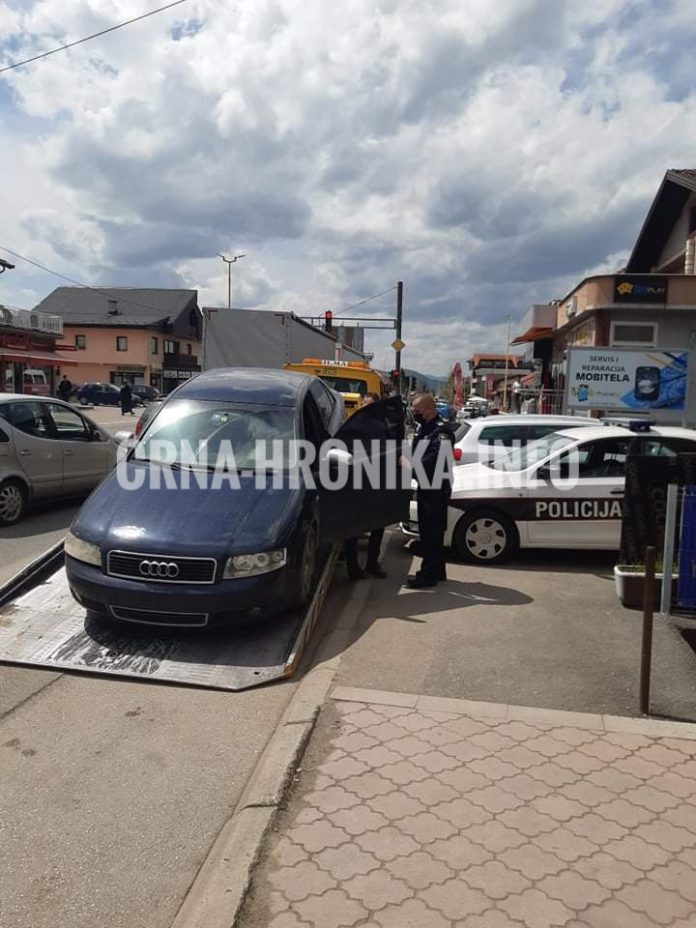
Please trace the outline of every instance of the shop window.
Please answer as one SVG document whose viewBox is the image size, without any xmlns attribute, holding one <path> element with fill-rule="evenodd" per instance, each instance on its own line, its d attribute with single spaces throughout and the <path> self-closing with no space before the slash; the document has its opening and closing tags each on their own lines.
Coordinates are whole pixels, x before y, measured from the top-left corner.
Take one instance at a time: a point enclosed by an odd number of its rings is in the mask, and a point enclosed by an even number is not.
<svg viewBox="0 0 696 928">
<path fill-rule="evenodd" d="M 86 336 L 83 334 L 75 334 L 75 346 L 76 350 L 86 350 Z"/>
<path fill-rule="evenodd" d="M 118 352 L 124 352 L 128 350 L 128 340 L 127 336 L 116 336 L 116 347 Z"/>
<path fill-rule="evenodd" d="M 657 323 L 631 322 L 614 322 L 611 326 L 611 347 L 655 347 L 657 342 Z"/>
<path fill-rule="evenodd" d="M 151 337 L 151 354 L 156 355 L 159 353 L 159 339 L 156 337 Z"/>
</svg>

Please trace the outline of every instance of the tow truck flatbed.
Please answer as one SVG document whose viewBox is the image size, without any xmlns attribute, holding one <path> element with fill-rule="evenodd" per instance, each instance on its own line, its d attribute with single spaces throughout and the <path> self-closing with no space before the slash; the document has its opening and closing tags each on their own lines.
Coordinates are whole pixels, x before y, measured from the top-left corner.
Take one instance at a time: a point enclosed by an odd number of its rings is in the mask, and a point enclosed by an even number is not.
<svg viewBox="0 0 696 928">
<path fill-rule="evenodd" d="M 306 609 L 294 611 L 256 626 L 197 631 L 145 627 L 126 623 L 106 624 L 90 617 L 71 595 L 65 574 L 62 541 L 39 557 L 0 589 L 0 662 L 70 671 L 123 676 L 226 690 L 240 690 L 292 676 L 315 627 L 333 575 L 337 549 L 330 550 L 321 569 L 314 592 Z"/>
</svg>

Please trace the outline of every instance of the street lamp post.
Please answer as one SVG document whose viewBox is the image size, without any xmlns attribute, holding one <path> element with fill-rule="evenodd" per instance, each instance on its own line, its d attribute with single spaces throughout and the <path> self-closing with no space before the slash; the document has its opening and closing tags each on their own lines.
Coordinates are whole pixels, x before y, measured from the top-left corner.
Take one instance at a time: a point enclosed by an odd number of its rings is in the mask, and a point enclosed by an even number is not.
<svg viewBox="0 0 696 928">
<path fill-rule="evenodd" d="M 508 375 L 510 356 L 511 315 L 508 314 L 505 318 L 507 319 L 507 328 L 506 351 L 504 384 L 503 407 L 503 412 L 508 412 Z"/>
<path fill-rule="evenodd" d="M 241 254 L 228 258 L 218 252 L 218 256 L 228 265 L 228 308 L 231 308 L 231 265 L 236 262 L 247 255 Z"/>
</svg>

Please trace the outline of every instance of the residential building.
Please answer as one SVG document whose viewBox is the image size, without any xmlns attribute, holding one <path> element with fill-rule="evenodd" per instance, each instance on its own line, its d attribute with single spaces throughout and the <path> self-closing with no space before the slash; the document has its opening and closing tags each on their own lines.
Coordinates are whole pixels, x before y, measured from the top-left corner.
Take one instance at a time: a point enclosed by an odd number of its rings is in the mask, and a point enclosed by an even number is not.
<svg viewBox="0 0 696 928">
<path fill-rule="evenodd" d="M 62 319 L 56 315 L 0 305 L 0 392 L 23 393 L 38 395 L 55 395 L 57 384 L 62 374 L 70 375 L 69 369 L 75 365 L 73 359 L 56 351 L 57 343 L 63 332 Z"/>
<path fill-rule="evenodd" d="M 63 350 L 69 350 L 76 363 L 74 378 L 77 383 L 100 382 L 142 384 L 154 386 L 165 394 L 200 369 L 201 314 L 198 307 L 196 291 L 147 288 L 111 288 L 107 290 L 71 287 L 59 287 L 38 304 L 37 309 L 59 315 L 63 321 Z"/>
<path fill-rule="evenodd" d="M 471 389 L 471 394 L 493 401 L 499 402 L 505 399 L 506 379 L 508 388 L 515 377 L 527 372 L 531 367 L 525 360 L 524 355 L 510 354 L 489 354 L 477 353 L 468 359 Z"/>
</svg>

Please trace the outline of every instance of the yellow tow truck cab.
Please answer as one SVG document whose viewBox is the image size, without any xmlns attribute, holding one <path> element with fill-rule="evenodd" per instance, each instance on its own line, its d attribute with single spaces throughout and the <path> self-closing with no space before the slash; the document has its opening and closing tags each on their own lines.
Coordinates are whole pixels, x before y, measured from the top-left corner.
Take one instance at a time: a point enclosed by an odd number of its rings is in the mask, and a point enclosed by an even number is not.
<svg viewBox="0 0 696 928">
<path fill-rule="evenodd" d="M 331 388 L 343 396 L 346 419 L 360 406 L 363 396 L 369 392 L 376 393 L 380 398 L 387 395 L 386 387 L 379 372 L 370 368 L 368 361 L 335 361 L 310 358 L 304 358 L 301 363 L 285 363 L 282 368 L 316 376 L 323 380 Z"/>
</svg>

